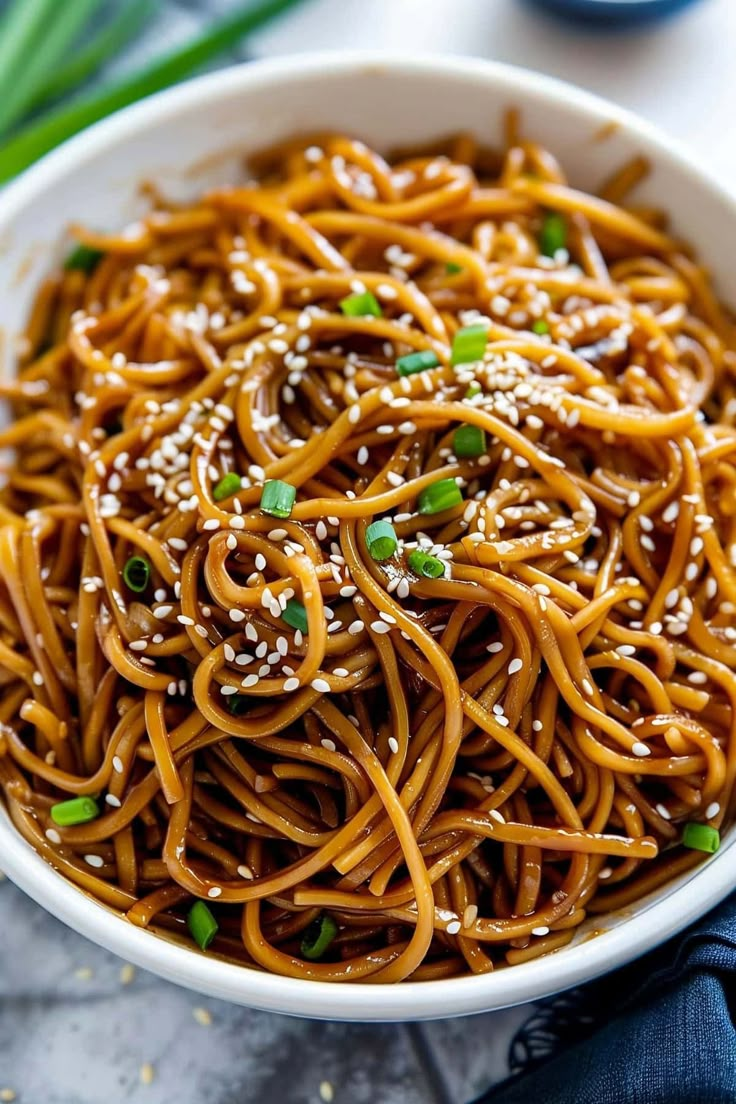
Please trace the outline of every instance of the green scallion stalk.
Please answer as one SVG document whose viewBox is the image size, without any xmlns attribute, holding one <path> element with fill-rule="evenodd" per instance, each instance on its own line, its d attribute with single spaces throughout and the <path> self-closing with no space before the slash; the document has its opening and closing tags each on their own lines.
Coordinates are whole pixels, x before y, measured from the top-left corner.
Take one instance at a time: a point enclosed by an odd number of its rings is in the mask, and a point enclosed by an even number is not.
<svg viewBox="0 0 736 1104">
<path fill-rule="evenodd" d="M 398 547 L 398 540 L 392 524 L 385 520 L 379 520 L 372 523 L 366 528 L 365 539 L 369 554 L 374 561 L 381 562 L 386 561 L 394 555 Z"/>
<path fill-rule="evenodd" d="M 301 942 L 301 952 L 303 957 L 311 961 L 317 960 L 322 958 L 338 933 L 338 925 L 329 914 L 324 913 L 306 929 Z"/>
<path fill-rule="evenodd" d="M 205 951 L 210 946 L 218 931 L 218 925 L 214 916 L 204 901 L 199 900 L 194 903 L 187 916 L 187 925 L 191 935 L 201 950 Z"/>
<path fill-rule="evenodd" d="M 85 245 L 80 243 L 72 250 L 65 260 L 63 266 L 65 270 L 80 270 L 90 275 L 96 268 L 105 255 L 102 251 Z"/>
<path fill-rule="evenodd" d="M 287 600 L 285 608 L 282 613 L 282 619 L 291 627 L 302 632 L 305 636 L 308 632 L 308 621 L 305 607 L 299 600 L 292 598 Z"/>
<path fill-rule="evenodd" d="M 718 830 L 710 825 L 690 822 L 685 825 L 683 832 L 682 842 L 685 847 L 709 853 L 715 853 L 720 847 L 720 836 Z"/>
<path fill-rule="evenodd" d="M 455 262 L 446 262 L 446 274 L 451 275 L 459 274 L 464 271 L 463 267 Z"/>
<path fill-rule="evenodd" d="M 439 558 L 426 553 L 422 550 L 416 549 L 409 554 L 408 559 L 409 566 L 414 573 L 425 578 L 439 578 L 445 575 L 445 565 Z"/>
<path fill-rule="evenodd" d="M 32 110 L 77 88 L 107 61 L 119 53 L 126 44 L 138 34 L 160 6 L 157 0 L 126 0 L 113 14 L 97 34 L 93 36 L 87 44 L 78 44 L 69 60 L 61 62 L 46 74 L 46 79 L 39 84 L 28 107 Z"/>
<path fill-rule="evenodd" d="M 481 384 L 474 380 L 468 387 L 465 394 L 464 398 L 468 399 L 472 399 L 477 395 L 481 394 L 482 390 Z"/>
<path fill-rule="evenodd" d="M 457 458 L 476 458 L 487 452 L 486 434 L 483 429 L 474 425 L 465 424 L 458 427 L 453 434 L 453 452 Z"/>
<path fill-rule="evenodd" d="M 127 587 L 133 592 L 139 594 L 144 592 L 149 584 L 151 572 L 151 563 L 146 557 L 137 555 L 129 558 L 125 564 L 122 572 L 124 581 Z"/>
<path fill-rule="evenodd" d="M 418 512 L 427 515 L 437 514 L 459 504 L 463 501 L 463 495 L 454 478 L 449 477 L 440 480 L 424 488 L 418 496 Z"/>
<path fill-rule="evenodd" d="M 241 488 L 242 481 L 240 476 L 234 472 L 229 472 L 213 487 L 213 499 L 216 501 L 221 501 L 237 493 Z"/>
<path fill-rule="evenodd" d="M 43 38 L 46 28 L 53 19 L 58 0 L 13 0 L 7 4 L 0 26 L 0 72 L 2 76 L 3 92 L 12 95 L 12 87 L 18 82 L 22 83 L 24 79 L 24 69 L 38 42 Z"/>
<path fill-rule="evenodd" d="M 451 362 L 453 366 L 464 363 L 468 363 L 482 360 L 485 351 L 488 335 L 488 327 L 486 323 L 477 323 L 460 329 L 453 335 L 451 355 Z"/>
<path fill-rule="evenodd" d="M 406 376 L 437 367 L 440 363 L 439 359 L 435 353 L 431 350 L 424 350 L 414 353 L 408 354 L 397 359 L 396 366 L 398 376 Z"/>
<path fill-rule="evenodd" d="M 25 127 L 11 140 L 0 145 L 0 182 L 10 179 L 59 144 L 85 128 L 117 110 L 180 81 L 226 49 L 230 49 L 247 34 L 296 4 L 301 0 L 255 0 L 220 20 L 211 22 L 205 30 L 185 44 L 154 60 L 146 66 L 110 84 L 103 90 L 77 99 L 69 105 L 48 112 L 40 120 Z M 0 62 L 0 74 L 7 71 Z"/>
<path fill-rule="evenodd" d="M 382 317 L 382 310 L 374 294 L 368 290 L 362 293 L 357 293 L 347 297 L 340 301 L 340 307 L 344 315 L 351 317 L 361 317 L 365 316 Z"/>
<path fill-rule="evenodd" d="M 100 814 L 100 810 L 96 801 L 88 796 L 78 796 L 51 806 L 50 813 L 52 820 L 58 825 L 64 827 L 87 823 L 97 818 Z"/>
<path fill-rule="evenodd" d="M 558 250 L 566 248 L 567 244 L 567 223 L 563 216 L 555 212 L 548 212 L 543 219 L 539 235 L 539 244 L 541 252 L 546 256 L 554 257 Z"/>
<path fill-rule="evenodd" d="M 292 511 L 296 498 L 296 488 L 282 480 L 268 480 L 265 484 L 261 495 L 260 508 L 270 515 L 282 519 L 288 518 Z"/>
<path fill-rule="evenodd" d="M 14 124 L 25 115 L 33 101 L 35 93 L 58 63 L 63 60 L 100 4 L 100 0 L 76 0 L 72 3 L 53 3 L 49 6 L 45 0 L 21 0 L 30 9 L 45 11 L 46 16 L 31 44 L 31 48 L 24 50 L 23 56 L 16 60 L 11 74 L 0 68 L 3 77 L 2 92 L 0 99 L 0 134 L 6 134 Z"/>
<path fill-rule="evenodd" d="M 550 331 L 549 325 L 545 319 L 536 319 L 531 326 L 533 332 L 538 335 L 547 335 Z"/>
</svg>

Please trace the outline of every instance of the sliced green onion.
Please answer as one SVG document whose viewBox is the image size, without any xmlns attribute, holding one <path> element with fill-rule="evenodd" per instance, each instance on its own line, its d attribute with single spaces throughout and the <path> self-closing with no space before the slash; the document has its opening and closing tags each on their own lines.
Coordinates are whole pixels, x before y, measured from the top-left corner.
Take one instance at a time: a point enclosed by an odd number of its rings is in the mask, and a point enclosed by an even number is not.
<svg viewBox="0 0 736 1104">
<path fill-rule="evenodd" d="M 567 240 L 567 223 L 563 216 L 555 212 L 549 212 L 544 217 L 539 236 L 539 243 L 542 254 L 553 258 L 558 250 L 566 248 Z"/>
<path fill-rule="evenodd" d="M 464 397 L 467 399 L 471 399 L 482 392 L 482 387 L 477 381 L 473 381 L 468 387 Z"/>
<path fill-rule="evenodd" d="M 281 615 L 283 620 L 294 629 L 299 630 L 304 634 L 308 634 L 308 621 L 305 607 L 299 600 L 292 598 L 287 600 L 286 605 Z"/>
<path fill-rule="evenodd" d="M 151 562 L 145 557 L 136 555 L 129 558 L 123 568 L 123 578 L 128 588 L 135 593 L 143 593 L 146 589 L 150 580 L 151 570 Z"/>
<path fill-rule="evenodd" d="M 296 488 L 282 480 L 268 480 L 264 486 L 260 503 L 261 510 L 277 518 L 284 519 L 290 516 L 296 497 Z"/>
<path fill-rule="evenodd" d="M 240 694 L 230 695 L 227 699 L 227 707 L 232 716 L 239 716 L 245 714 L 249 710 L 251 703 L 250 699 L 245 695 Z"/>
<path fill-rule="evenodd" d="M 81 270 L 88 274 L 92 273 L 103 258 L 105 254 L 101 251 L 80 243 L 73 249 L 64 262 L 64 270 Z"/>
<path fill-rule="evenodd" d="M 0 182 L 11 178 L 56 146 L 81 130 L 115 111 L 179 81 L 223 51 L 232 50 L 240 39 L 267 21 L 293 6 L 300 0 L 256 0 L 246 5 L 239 5 L 232 13 L 207 25 L 206 29 L 182 45 L 159 57 L 134 72 L 106 85 L 102 90 L 74 100 L 68 105 L 49 111 L 39 120 L 21 129 L 11 141 L 0 143 Z M 35 5 L 22 0 L 22 8 L 30 13 L 41 10 L 42 5 Z M 8 38 L 0 35 L 3 51 L 12 54 Z M 8 65 L 3 61 L 0 71 L 5 79 L 8 72 Z M 32 43 L 38 32 L 34 27 L 26 40 Z M 57 0 L 46 6 L 62 7 Z M 16 55 L 22 59 L 25 55 L 22 48 Z"/>
<path fill-rule="evenodd" d="M 446 267 L 446 274 L 451 275 L 458 274 L 464 271 L 463 266 L 460 265 L 454 262 L 447 262 Z"/>
<path fill-rule="evenodd" d="M 532 331 L 538 335 L 544 335 L 549 333 L 550 331 L 549 325 L 545 319 L 536 319 L 532 325 Z"/>
<path fill-rule="evenodd" d="M 218 931 L 218 924 L 208 906 L 203 901 L 199 900 L 194 903 L 187 916 L 187 925 L 191 935 L 197 944 L 203 951 L 208 949 Z"/>
<path fill-rule="evenodd" d="M 440 363 L 439 359 L 435 353 L 431 350 L 425 350 L 401 356 L 396 363 L 396 368 L 398 376 L 406 376 L 437 367 Z"/>
<path fill-rule="evenodd" d="M 303 957 L 313 961 L 322 958 L 334 939 L 338 932 L 338 925 L 329 914 L 323 912 L 306 930 L 301 942 L 301 952 Z"/>
<path fill-rule="evenodd" d="M 421 550 L 417 549 L 410 553 L 408 559 L 408 563 L 411 569 L 418 575 L 428 578 L 437 578 L 442 577 L 445 573 L 445 566 L 442 560 L 437 557 L 428 554 Z"/>
<path fill-rule="evenodd" d="M 369 316 L 382 317 L 382 310 L 374 294 L 368 290 L 362 293 L 357 293 L 347 297 L 340 301 L 340 307 L 343 313 L 349 317 Z"/>
<path fill-rule="evenodd" d="M 476 458 L 487 452 L 486 434 L 483 429 L 475 425 L 463 424 L 456 429 L 453 436 L 453 452 L 457 458 Z"/>
<path fill-rule="evenodd" d="M 398 546 L 398 540 L 394 529 L 391 523 L 385 520 L 378 520 L 368 526 L 365 534 L 366 544 L 371 558 L 379 562 L 387 560 L 394 555 Z"/>
<path fill-rule="evenodd" d="M 720 848 L 720 836 L 718 830 L 712 826 L 693 822 L 689 822 L 685 825 L 682 838 L 682 842 L 685 847 L 709 853 L 714 853 Z"/>
<path fill-rule="evenodd" d="M 488 326 L 484 322 L 460 328 L 455 334 L 452 341 L 451 364 L 454 365 L 482 360 L 486 346 L 488 334 Z"/>
<path fill-rule="evenodd" d="M 228 472 L 215 486 L 213 490 L 213 497 L 216 502 L 230 497 L 241 489 L 241 478 L 236 472 Z"/>
<path fill-rule="evenodd" d="M 50 809 L 50 814 L 53 821 L 58 825 L 63 827 L 83 824 L 98 818 L 100 811 L 97 801 L 88 796 L 80 796 L 55 804 Z"/>
<path fill-rule="evenodd" d="M 454 478 L 444 478 L 423 489 L 418 496 L 418 511 L 422 514 L 429 515 L 442 512 L 462 502 L 463 495 Z"/>
</svg>

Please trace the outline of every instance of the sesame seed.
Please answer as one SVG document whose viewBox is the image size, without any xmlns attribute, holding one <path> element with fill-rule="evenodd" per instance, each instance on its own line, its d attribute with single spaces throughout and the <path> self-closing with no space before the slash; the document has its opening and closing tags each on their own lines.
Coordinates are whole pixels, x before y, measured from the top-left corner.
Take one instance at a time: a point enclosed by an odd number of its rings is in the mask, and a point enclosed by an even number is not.
<svg viewBox="0 0 736 1104">
<path fill-rule="evenodd" d="M 394 736 L 388 737 L 388 745 L 392 753 L 396 754 L 399 750 L 399 745 L 397 740 Z"/>
<path fill-rule="evenodd" d="M 667 808 L 663 804 L 659 803 L 655 805 L 655 810 L 663 819 L 667 820 L 671 820 L 671 814 Z"/>
<path fill-rule="evenodd" d="M 232 621 L 237 622 L 242 622 L 245 618 L 245 612 L 239 609 L 231 609 L 229 612 L 229 616 Z"/>
<path fill-rule="evenodd" d="M 173 610 L 173 605 L 163 605 L 157 607 L 153 612 L 154 617 L 158 619 L 163 619 L 167 617 Z"/>
<path fill-rule="evenodd" d="M 542 731 L 543 727 L 543 723 L 540 719 L 536 719 L 532 721 L 532 727 L 533 731 Z"/>
<path fill-rule="evenodd" d="M 237 873 L 242 877 L 247 880 L 253 880 L 254 876 L 253 871 L 246 865 L 242 864 L 237 867 Z"/>
<path fill-rule="evenodd" d="M 259 676 L 255 674 L 249 674 L 242 680 L 241 685 L 247 689 L 255 686 L 259 681 Z"/>
<path fill-rule="evenodd" d="M 470 904 L 466 906 L 463 914 L 462 925 L 465 929 L 471 928 L 475 922 L 478 916 L 478 906 L 474 904 Z"/>
<path fill-rule="evenodd" d="M 504 816 L 497 809 L 493 809 L 488 811 L 489 817 L 500 823 L 506 823 Z"/>
<path fill-rule="evenodd" d="M 219 886 L 212 886 L 208 891 L 208 898 L 216 898 L 222 895 L 222 888 Z"/>
<path fill-rule="evenodd" d="M 351 635 L 356 635 L 363 631 L 364 627 L 364 621 L 355 619 L 357 620 L 352 622 L 347 631 Z"/>
<path fill-rule="evenodd" d="M 372 631 L 378 634 L 384 634 L 390 632 L 391 626 L 384 621 L 380 620 L 371 623 L 371 627 Z"/>
<path fill-rule="evenodd" d="M 446 932 L 451 935 L 455 935 L 459 933 L 461 929 L 462 925 L 460 920 L 454 920 L 447 924 Z"/>
<path fill-rule="evenodd" d="M 593 696 L 594 691 L 591 682 L 587 678 L 583 678 L 581 684 L 585 693 L 589 696 Z"/>
<path fill-rule="evenodd" d="M 545 925 L 541 925 L 536 927 L 531 930 L 531 934 L 536 936 L 541 937 L 548 935 L 550 931 L 549 927 Z"/>
<path fill-rule="evenodd" d="M 88 854 L 83 857 L 85 862 L 92 867 L 96 868 L 100 868 L 104 866 L 104 859 L 98 855 L 92 854 Z"/>
<path fill-rule="evenodd" d="M 122 759 L 119 756 L 115 755 L 112 760 L 112 764 L 113 770 L 117 773 L 122 774 L 124 771 L 124 767 Z"/>
<path fill-rule="evenodd" d="M 326 750 L 332 752 L 336 751 L 336 745 L 334 741 L 328 738 L 321 738 L 321 746 Z"/>
<path fill-rule="evenodd" d="M 283 690 L 288 693 L 289 692 L 293 692 L 299 688 L 300 682 L 298 678 L 294 677 L 290 677 L 285 680 L 283 686 Z"/>
<path fill-rule="evenodd" d="M 330 692 L 330 684 L 324 679 L 320 678 L 316 678 L 311 681 L 311 687 L 315 690 L 321 693 L 326 693 Z"/>
<path fill-rule="evenodd" d="M 487 645 L 486 650 L 491 654 L 495 654 L 503 650 L 503 646 L 502 642 L 498 641 Z"/>
<path fill-rule="evenodd" d="M 518 657 L 510 661 L 508 667 L 508 675 L 511 676 L 515 674 L 521 670 L 523 666 L 523 661 Z"/>
<path fill-rule="evenodd" d="M 687 675 L 688 682 L 695 685 L 701 685 L 707 683 L 707 673 L 700 671 L 694 671 Z"/>
<path fill-rule="evenodd" d="M 61 837 L 59 833 L 56 829 L 52 828 L 48 828 L 45 832 L 46 838 L 51 842 L 55 844 L 61 844 Z"/>
<path fill-rule="evenodd" d="M 230 516 L 229 525 L 231 529 L 243 530 L 245 527 L 245 522 L 242 516 L 238 514 Z"/>
<path fill-rule="evenodd" d="M 117 808 L 121 807 L 121 803 L 120 799 L 111 793 L 107 793 L 105 797 L 105 802 L 112 807 Z"/>
<path fill-rule="evenodd" d="M 720 810 L 720 804 L 717 802 L 713 802 L 708 805 L 705 811 L 705 815 L 706 819 L 713 819 L 719 814 Z"/>
<path fill-rule="evenodd" d="M 641 742 L 637 741 L 632 746 L 631 750 L 634 755 L 640 757 L 650 756 L 651 752 L 647 745 Z"/>
</svg>

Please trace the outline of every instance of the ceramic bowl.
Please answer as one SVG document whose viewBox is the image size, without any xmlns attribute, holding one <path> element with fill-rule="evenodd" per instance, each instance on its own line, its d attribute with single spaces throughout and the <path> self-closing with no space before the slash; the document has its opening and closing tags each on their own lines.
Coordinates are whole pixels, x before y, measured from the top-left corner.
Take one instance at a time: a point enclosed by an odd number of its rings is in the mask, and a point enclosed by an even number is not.
<svg viewBox="0 0 736 1104">
<path fill-rule="evenodd" d="M 733 264 L 733 242 L 736 238 L 736 204 L 723 188 L 674 143 L 622 109 L 558 81 L 503 65 L 468 59 L 414 59 L 328 54 L 284 58 L 225 70 L 182 85 L 131 108 L 86 131 L 35 166 L 0 195 L 0 372 L 12 373 L 14 338 L 24 322 L 37 283 L 68 247 L 67 225 L 78 218 L 97 228 L 117 228 L 144 210 L 139 184 L 152 179 L 172 196 L 192 196 L 205 187 L 238 179 L 243 155 L 301 131 L 346 130 L 383 150 L 470 130 L 486 143 L 500 143 L 503 114 L 511 105 L 520 108 L 524 132 L 555 150 L 575 184 L 592 190 L 611 170 L 636 153 L 647 156 L 653 172 L 640 191 L 641 199 L 669 209 L 675 229 L 693 243 L 714 273 L 722 297 L 736 303 L 736 268 Z M 546 957 L 487 975 L 392 986 L 323 983 L 277 976 L 235 965 L 136 927 L 68 883 L 25 843 L 0 809 L 0 867 L 37 902 L 79 932 L 135 964 L 199 992 L 258 1008 L 311 1017 L 365 1020 L 416 1020 L 479 1012 L 533 1000 L 586 981 L 632 959 L 686 926 L 723 898 L 734 884 L 733 832 L 718 854 L 623 912 L 595 918 L 570 945 Z"/>
</svg>

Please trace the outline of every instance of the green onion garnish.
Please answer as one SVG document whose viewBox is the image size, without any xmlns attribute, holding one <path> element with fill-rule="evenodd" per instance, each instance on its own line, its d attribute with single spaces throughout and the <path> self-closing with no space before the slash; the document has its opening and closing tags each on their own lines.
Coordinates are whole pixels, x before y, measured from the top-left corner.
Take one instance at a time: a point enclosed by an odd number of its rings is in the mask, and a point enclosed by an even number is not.
<svg viewBox="0 0 736 1104">
<path fill-rule="evenodd" d="M 296 497 L 296 488 L 282 480 L 268 480 L 264 486 L 260 503 L 261 510 L 277 518 L 284 519 L 290 516 Z"/>
<path fill-rule="evenodd" d="M 338 932 L 338 926 L 332 917 L 327 913 L 323 913 L 305 931 L 301 944 L 301 952 L 303 957 L 312 961 L 320 959 L 328 949 Z"/>
<path fill-rule="evenodd" d="M 64 270 L 80 270 L 88 274 L 92 273 L 104 256 L 104 252 L 80 243 L 73 250 L 67 257 L 64 263 Z"/>
<path fill-rule="evenodd" d="M 366 544 L 371 558 L 379 562 L 387 560 L 394 555 L 398 546 L 398 540 L 394 529 L 391 523 L 384 520 L 378 520 L 368 526 L 365 534 Z"/>
<path fill-rule="evenodd" d="M 720 836 L 718 830 L 712 826 L 693 822 L 689 822 L 685 825 L 682 838 L 682 842 L 685 847 L 709 853 L 714 853 L 720 848 Z"/>
<path fill-rule="evenodd" d="M 294 629 L 299 630 L 304 634 L 308 634 L 308 621 L 305 607 L 299 600 L 292 598 L 287 600 L 286 605 L 281 615 L 283 620 Z"/>
<path fill-rule="evenodd" d="M 418 496 L 418 511 L 422 514 L 429 515 L 442 512 L 462 502 L 463 495 L 454 478 L 444 478 L 423 489 Z"/>
<path fill-rule="evenodd" d="M 239 716 L 245 714 L 250 707 L 251 702 L 246 695 L 238 694 L 228 696 L 227 701 L 227 707 L 232 716 Z"/>
<path fill-rule="evenodd" d="M 229 497 L 241 490 L 241 478 L 236 472 L 228 472 L 215 486 L 213 490 L 213 499 L 218 502 Z"/>
<path fill-rule="evenodd" d="M 218 924 L 208 906 L 203 901 L 199 900 L 194 903 L 187 916 L 187 925 L 194 940 L 203 951 L 208 949 L 218 931 Z"/>
<path fill-rule="evenodd" d="M 464 327 L 456 332 L 452 339 L 451 362 L 452 366 L 482 360 L 485 351 L 488 335 L 488 326 L 484 322 Z"/>
<path fill-rule="evenodd" d="M 122 572 L 124 581 L 129 589 L 135 593 L 141 593 L 145 591 L 150 580 L 151 570 L 151 563 L 146 557 L 136 555 L 129 558 L 125 564 Z"/>
<path fill-rule="evenodd" d="M 399 357 L 396 363 L 396 368 L 398 376 L 406 376 L 437 367 L 440 362 L 436 354 L 431 350 L 424 350 Z"/>
<path fill-rule="evenodd" d="M 100 811 L 97 802 L 89 796 L 79 796 L 50 806 L 50 816 L 56 824 L 63 827 L 83 824 L 98 818 Z"/>
<path fill-rule="evenodd" d="M 544 335 L 550 332 L 549 324 L 543 319 L 536 319 L 532 325 L 532 331 L 538 335 Z"/>
<path fill-rule="evenodd" d="M 463 267 L 456 263 L 451 261 L 446 263 L 446 274 L 451 275 L 457 274 L 463 272 Z"/>
<path fill-rule="evenodd" d="M 417 549 L 408 554 L 408 563 L 411 569 L 418 575 L 428 578 L 438 578 L 443 576 L 445 572 L 445 566 L 442 560 L 437 557 L 428 554 L 421 550 Z"/>
<path fill-rule="evenodd" d="M 345 316 L 352 317 L 368 316 L 381 317 L 382 313 L 381 307 L 373 293 L 369 291 L 361 293 L 357 293 L 347 297 L 340 301 L 340 307 Z"/>
<path fill-rule="evenodd" d="M 565 219 L 559 213 L 551 212 L 545 215 L 540 229 L 539 240 L 540 249 L 543 254 L 550 257 L 554 257 L 558 250 L 566 248 L 567 240 L 567 225 Z"/>
<path fill-rule="evenodd" d="M 486 435 L 483 429 L 475 425 L 463 424 L 456 429 L 453 436 L 453 452 L 457 458 L 475 458 L 484 454 L 487 450 Z"/>
<path fill-rule="evenodd" d="M 471 399 L 482 392 L 482 387 L 477 381 L 473 381 L 468 387 L 465 394 L 464 399 Z"/>
</svg>

